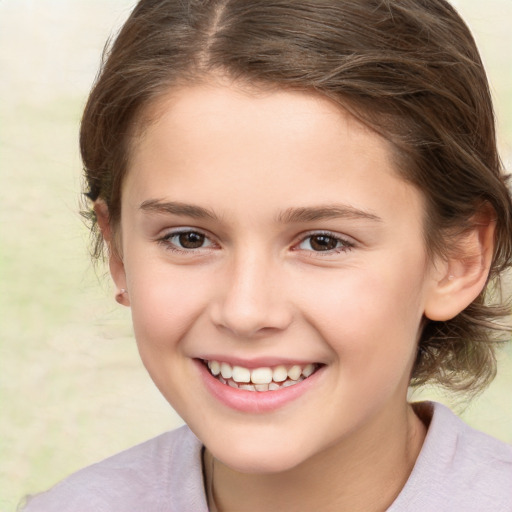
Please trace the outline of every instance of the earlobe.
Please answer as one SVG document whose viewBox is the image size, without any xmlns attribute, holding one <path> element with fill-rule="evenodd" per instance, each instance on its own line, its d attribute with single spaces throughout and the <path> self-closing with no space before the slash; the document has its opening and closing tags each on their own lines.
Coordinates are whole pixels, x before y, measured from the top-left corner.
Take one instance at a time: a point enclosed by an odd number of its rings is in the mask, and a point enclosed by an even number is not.
<svg viewBox="0 0 512 512">
<path fill-rule="evenodd" d="M 129 300 L 128 291 L 122 288 L 116 293 L 115 298 L 118 303 L 122 305 L 129 306 Z"/>
<path fill-rule="evenodd" d="M 109 214 L 108 207 L 105 202 L 101 200 L 97 200 L 94 205 L 94 209 L 100 231 L 107 246 L 110 273 L 117 289 L 115 296 L 116 301 L 120 304 L 129 307 L 130 303 L 129 297 L 127 289 L 126 276 L 123 260 L 116 245 Z"/>
<path fill-rule="evenodd" d="M 115 250 L 111 252 L 109 248 L 109 266 L 111 275 L 117 289 L 118 290 L 115 295 L 115 298 L 118 303 L 127 307 L 130 307 L 130 302 L 126 280 L 126 275 L 122 259 Z"/>
<path fill-rule="evenodd" d="M 438 321 L 446 321 L 455 317 L 477 298 L 484 288 L 487 282 L 493 255 L 495 223 L 490 216 L 479 215 L 475 220 L 472 228 L 464 233 L 457 242 L 452 255 L 442 261 L 438 261 L 434 268 L 431 285 L 425 305 L 425 316 L 431 320 Z"/>
</svg>

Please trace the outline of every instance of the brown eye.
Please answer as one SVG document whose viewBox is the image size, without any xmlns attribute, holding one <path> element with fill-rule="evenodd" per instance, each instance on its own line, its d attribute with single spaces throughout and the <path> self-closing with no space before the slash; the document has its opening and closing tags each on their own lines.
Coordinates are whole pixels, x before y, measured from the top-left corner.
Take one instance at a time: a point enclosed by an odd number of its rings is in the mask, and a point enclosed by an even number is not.
<svg viewBox="0 0 512 512">
<path fill-rule="evenodd" d="M 312 250 L 317 251 L 328 251 L 337 248 L 340 241 L 332 236 L 324 235 L 316 235 L 309 237 L 309 244 Z"/>
<path fill-rule="evenodd" d="M 325 233 L 319 232 L 321 233 L 311 234 L 303 239 L 298 246 L 300 250 L 319 253 L 320 252 L 335 254 L 351 250 L 355 246 L 352 242 L 340 236 L 336 236 L 335 234 Z"/>
<path fill-rule="evenodd" d="M 204 244 L 206 236 L 202 234 L 197 232 L 185 232 L 177 235 L 178 241 L 178 245 L 186 249 L 196 249 L 201 248 Z"/>
<path fill-rule="evenodd" d="M 166 234 L 156 241 L 167 250 L 183 254 L 193 255 L 204 254 L 204 250 L 210 250 L 216 247 L 216 244 L 205 234 L 199 231 L 191 230 L 185 230 L 181 229 Z"/>
</svg>

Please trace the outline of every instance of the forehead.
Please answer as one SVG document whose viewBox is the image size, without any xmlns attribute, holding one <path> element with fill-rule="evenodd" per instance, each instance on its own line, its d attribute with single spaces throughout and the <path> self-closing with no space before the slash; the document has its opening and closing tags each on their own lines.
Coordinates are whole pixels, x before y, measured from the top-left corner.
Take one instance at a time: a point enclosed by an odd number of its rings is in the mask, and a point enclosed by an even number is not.
<svg viewBox="0 0 512 512">
<path fill-rule="evenodd" d="M 221 130 L 232 130 L 231 136 L 237 134 L 231 145 L 231 153 L 236 149 L 235 142 L 246 144 L 250 141 L 255 149 L 258 142 L 265 146 L 267 152 L 276 146 L 284 149 L 286 145 L 298 144 L 306 139 L 318 145 L 322 142 L 326 145 L 350 140 L 350 144 L 364 146 L 366 153 L 370 147 L 382 149 L 379 158 L 391 159 L 395 153 L 395 146 L 359 121 L 338 103 L 319 93 L 272 87 L 267 85 L 254 85 L 217 76 L 210 79 L 186 86 L 172 88 L 146 108 L 135 125 L 134 149 L 141 143 L 147 145 L 155 142 L 159 134 L 165 137 L 164 129 L 170 132 L 174 127 L 181 144 L 188 140 L 195 144 L 194 138 L 201 138 L 206 150 L 209 140 L 222 135 Z M 166 145 L 173 141 L 167 140 Z"/>
<path fill-rule="evenodd" d="M 421 201 L 417 192 L 397 175 L 392 144 L 365 126 L 337 104 L 320 95 L 290 90 L 259 91 L 249 90 L 236 84 L 215 82 L 174 89 L 152 105 L 146 116 L 151 121 L 140 134 L 133 148 L 124 193 L 129 193 L 135 202 L 158 198 L 163 194 L 174 195 L 194 194 L 196 200 L 206 203 L 230 199 L 222 206 L 252 205 L 255 212 L 259 206 L 272 204 L 276 207 L 305 206 L 310 203 L 343 201 L 357 208 L 363 207 L 355 202 L 364 199 L 364 210 L 373 209 L 388 194 L 397 200 L 399 196 L 407 203 Z"/>
</svg>

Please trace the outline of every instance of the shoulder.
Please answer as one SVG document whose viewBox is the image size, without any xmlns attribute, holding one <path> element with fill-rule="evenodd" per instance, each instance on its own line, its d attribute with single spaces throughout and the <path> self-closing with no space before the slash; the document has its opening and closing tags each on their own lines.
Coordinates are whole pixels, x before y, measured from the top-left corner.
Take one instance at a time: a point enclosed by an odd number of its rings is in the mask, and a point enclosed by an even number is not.
<svg viewBox="0 0 512 512">
<path fill-rule="evenodd" d="M 24 512 L 89 512 L 93 510 L 99 512 L 126 512 L 136 510 L 155 510 L 166 511 L 183 510 L 181 503 L 195 503 L 194 510 L 201 511 L 206 509 L 206 502 L 204 496 L 201 457 L 201 444 L 188 427 L 185 426 L 171 432 L 166 433 L 81 470 L 67 478 L 48 491 L 28 499 Z"/>
<path fill-rule="evenodd" d="M 409 480 L 389 512 L 398 512 L 412 510 L 420 512 L 434 510 L 438 512 L 460 510 L 467 512 L 512 512 L 512 447 L 486 434 L 472 429 L 445 407 L 439 404 L 426 403 L 417 405 L 426 415 L 431 414 L 431 419 L 425 442 Z"/>
</svg>

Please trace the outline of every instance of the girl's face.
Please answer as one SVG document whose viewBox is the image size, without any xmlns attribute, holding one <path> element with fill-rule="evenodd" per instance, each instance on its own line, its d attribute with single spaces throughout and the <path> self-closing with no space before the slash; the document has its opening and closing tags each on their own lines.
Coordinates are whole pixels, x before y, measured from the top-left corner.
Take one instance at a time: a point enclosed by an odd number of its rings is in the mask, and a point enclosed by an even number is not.
<svg viewBox="0 0 512 512">
<path fill-rule="evenodd" d="M 234 469 L 252 472 L 269 472 L 290 469 L 334 446 L 352 446 L 356 439 L 376 444 L 407 416 L 406 394 L 424 310 L 434 279 L 423 242 L 423 201 L 419 192 L 396 175 L 389 144 L 325 98 L 310 94 L 286 91 L 252 94 L 232 84 L 211 83 L 172 91 L 155 109 L 157 116 L 135 146 L 122 196 L 122 259 L 112 261 L 113 275 L 119 287 L 127 288 L 137 342 L 143 362 L 161 392 L 216 457 Z"/>
</svg>

